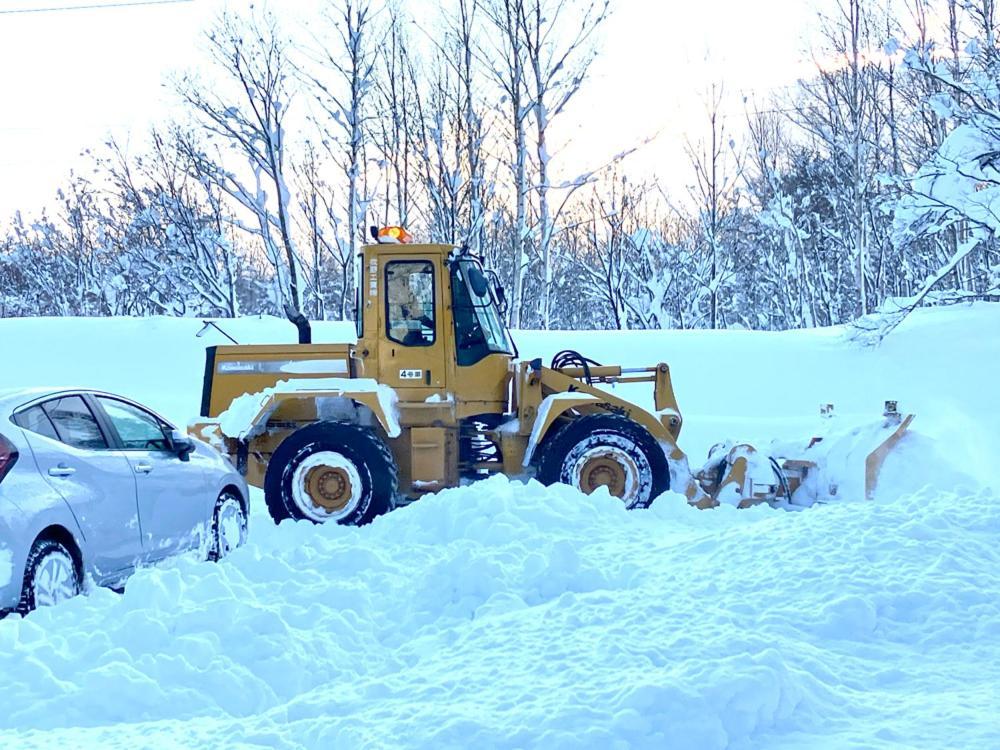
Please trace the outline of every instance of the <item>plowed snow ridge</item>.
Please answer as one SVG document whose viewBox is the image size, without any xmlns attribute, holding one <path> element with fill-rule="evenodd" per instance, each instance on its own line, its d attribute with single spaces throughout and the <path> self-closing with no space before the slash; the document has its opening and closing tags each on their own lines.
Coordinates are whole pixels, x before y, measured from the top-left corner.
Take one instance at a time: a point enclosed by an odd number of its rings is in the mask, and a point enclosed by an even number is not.
<svg viewBox="0 0 1000 750">
<path fill-rule="evenodd" d="M 612 497 L 494 480 L 421 500 L 362 529 L 270 524 L 258 496 L 249 545 L 218 566 L 187 559 L 136 574 L 123 597 L 102 589 L 54 609 L 0 622 L 0 742 L 10 747 L 508 747 L 567 748 L 998 747 L 1000 731 L 1000 504 L 989 486 L 1000 411 L 995 382 L 1000 357 L 1000 310 L 979 307 L 924 313 L 874 353 L 844 342 L 840 331 L 772 335 L 752 333 L 580 335 L 576 345 L 591 357 L 631 365 L 670 361 L 686 423 L 681 443 L 695 456 L 711 439 L 808 430 L 809 419 L 793 417 L 798 403 L 834 400 L 853 413 L 893 396 L 918 413 L 917 432 L 888 466 L 878 499 L 787 513 L 768 510 L 695 512 L 669 494 L 645 511 L 626 513 Z M 0 344 L 5 354 L 0 386 L 70 382 L 124 391 L 183 421 L 197 408 L 201 350 L 196 321 L 0 321 Z M 531 333 L 519 339 L 523 354 L 550 353 L 568 338 Z M 287 336 L 278 322 L 233 323 L 247 341 L 254 329 Z M 722 351 L 737 359 L 757 353 L 756 367 L 721 367 Z"/>
</svg>

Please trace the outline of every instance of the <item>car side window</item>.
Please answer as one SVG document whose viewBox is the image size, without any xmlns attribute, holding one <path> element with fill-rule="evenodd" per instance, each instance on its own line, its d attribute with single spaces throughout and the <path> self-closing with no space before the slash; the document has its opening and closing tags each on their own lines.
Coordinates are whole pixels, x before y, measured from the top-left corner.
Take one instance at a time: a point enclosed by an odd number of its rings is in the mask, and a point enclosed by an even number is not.
<svg viewBox="0 0 1000 750">
<path fill-rule="evenodd" d="M 41 404 L 44 411 L 54 426 L 60 441 L 73 447 L 85 450 L 104 450 L 110 448 L 95 416 L 81 396 L 77 395 L 55 399 Z"/>
<path fill-rule="evenodd" d="M 163 422 L 154 415 L 130 404 L 118 400 L 97 396 L 98 400 L 118 434 L 124 450 L 149 450 L 168 451 L 168 446 Z"/>
<path fill-rule="evenodd" d="M 13 418 L 14 422 L 20 427 L 26 430 L 46 437 L 57 441 L 60 439 L 53 424 L 41 406 L 35 406 L 17 413 Z"/>
</svg>

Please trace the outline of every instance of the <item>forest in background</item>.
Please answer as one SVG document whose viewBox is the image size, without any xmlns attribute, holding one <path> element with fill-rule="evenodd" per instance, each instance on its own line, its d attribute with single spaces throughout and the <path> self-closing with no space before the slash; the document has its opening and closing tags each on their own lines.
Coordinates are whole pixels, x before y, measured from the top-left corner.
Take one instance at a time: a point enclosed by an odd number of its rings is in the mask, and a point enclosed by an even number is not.
<svg viewBox="0 0 1000 750">
<path fill-rule="evenodd" d="M 510 301 L 509 323 L 518 328 L 733 328 L 777 330 L 852 322 L 881 336 L 918 305 L 1000 297 L 1000 218 L 1000 57 L 995 0 L 906 0 L 889 7 L 871 0 L 830 0 L 821 19 L 815 73 L 763 102 L 747 102 L 741 117 L 724 114 L 725 80 L 707 91 L 704 123 L 685 146 L 690 166 L 688 194 L 672 195 L 654 179 L 630 176 L 628 151 L 565 181 L 553 175 L 577 172 L 553 156 L 551 143 L 587 80 L 613 0 L 445 0 L 438 18 L 419 21 L 435 33 L 420 37 L 404 3 L 384 7 L 365 0 L 331 0 L 309 29 L 287 28 L 265 10 L 222 16 L 206 33 L 209 75 L 193 71 L 171 82 L 179 102 L 176 121 L 155 126 L 139 153 L 112 140 L 88 152 L 92 170 L 70 175 L 50 210 L 23 209 L 0 229 L 0 315 L 173 315 L 219 317 L 264 313 L 323 320 L 353 317 L 355 259 L 371 225 L 404 225 L 420 240 L 465 245 L 499 273 Z M 669 71 L 647 71 L 662 81 L 669 89 Z"/>
</svg>

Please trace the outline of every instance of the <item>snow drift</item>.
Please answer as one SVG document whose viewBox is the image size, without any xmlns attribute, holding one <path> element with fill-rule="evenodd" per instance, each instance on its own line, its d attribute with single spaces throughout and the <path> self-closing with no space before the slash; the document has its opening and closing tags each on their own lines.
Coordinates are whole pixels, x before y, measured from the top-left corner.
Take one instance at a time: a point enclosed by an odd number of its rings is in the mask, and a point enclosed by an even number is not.
<svg viewBox="0 0 1000 750">
<path fill-rule="evenodd" d="M 247 546 L 219 565 L 184 559 L 136 574 L 123 595 L 100 589 L 57 608 L 0 621 L 0 741 L 12 747 L 483 747 L 593 748 L 992 747 L 1000 745 L 1000 506 L 992 488 L 1000 404 L 994 385 L 1000 354 L 1000 308 L 980 306 L 922 312 L 877 350 L 856 348 L 837 330 L 772 334 L 737 332 L 571 334 L 578 349 L 599 360 L 630 365 L 669 361 L 685 421 L 680 444 L 698 460 L 716 439 L 800 436 L 811 428 L 818 403 L 837 402 L 839 419 L 878 413 L 884 398 L 896 398 L 919 419 L 886 470 L 877 501 L 826 505 L 797 514 L 759 509 L 694 511 L 677 495 L 666 494 L 647 510 L 628 513 L 604 492 L 586 498 L 570 488 L 516 484 L 500 478 L 423 499 L 362 529 L 270 523 L 258 496 Z M 196 321 L 0 320 L 0 386 L 72 383 L 121 391 L 183 423 L 197 411 L 203 354 Z M 241 340 L 291 340 L 295 332 L 278 321 L 241 320 L 226 327 Z M 517 339 L 523 354 L 548 356 L 566 344 L 567 334 L 526 333 Z M 320 326 L 323 339 L 345 330 Z"/>
<path fill-rule="evenodd" d="M 841 746 L 989 747 L 998 741 L 996 684 L 1000 684 L 1000 507 L 991 492 L 920 493 L 888 502 L 833 506 L 796 514 L 764 510 L 695 512 L 676 496 L 666 496 L 649 510 L 629 513 L 607 494 L 585 497 L 566 487 L 518 486 L 498 477 L 473 488 L 443 492 L 359 529 L 285 524 L 278 528 L 257 517 L 248 546 L 220 565 L 183 560 L 169 568 L 140 571 L 122 597 L 102 589 L 57 609 L 0 623 L 0 677 L 5 705 L 0 721 L 0 740 L 17 747 L 90 744 L 126 748 L 171 741 L 179 746 L 360 747 L 651 747 L 696 748 L 812 746 L 823 736 Z"/>
</svg>

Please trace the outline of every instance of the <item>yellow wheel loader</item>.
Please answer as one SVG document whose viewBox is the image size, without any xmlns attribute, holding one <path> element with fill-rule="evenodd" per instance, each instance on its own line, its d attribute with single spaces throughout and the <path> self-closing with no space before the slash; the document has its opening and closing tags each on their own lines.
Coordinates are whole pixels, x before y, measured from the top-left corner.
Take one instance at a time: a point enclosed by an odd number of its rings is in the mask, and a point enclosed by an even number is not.
<svg viewBox="0 0 1000 750">
<path fill-rule="evenodd" d="M 840 485 L 823 474 L 824 438 L 815 438 L 788 458 L 765 457 L 747 445 L 719 445 L 703 468 L 693 473 L 678 443 L 683 423 L 666 363 L 631 368 L 601 365 L 573 351 L 562 352 L 546 367 L 540 359 L 522 359 L 503 321 L 504 290 L 477 258 L 451 245 L 412 244 L 403 229 L 386 228 L 358 255 L 357 344 L 233 345 L 208 348 L 200 423 L 191 426 L 194 434 L 226 452 L 251 484 L 263 489 L 270 514 L 277 523 L 287 518 L 358 525 L 423 495 L 497 473 L 550 483 L 563 482 L 589 494 L 603 487 L 630 508 L 643 508 L 668 489 L 685 495 L 691 504 L 707 509 L 723 502 L 743 507 L 764 502 L 780 505 L 807 495 L 809 501 L 836 497 Z M 870 435 L 853 432 L 846 438 L 852 453 L 863 447 L 865 474 L 861 493 L 871 496 L 883 458 L 905 431 L 913 416 L 902 417 L 893 406 Z M 614 385 L 651 383 L 653 409 L 641 408 L 613 393 Z"/>
</svg>

